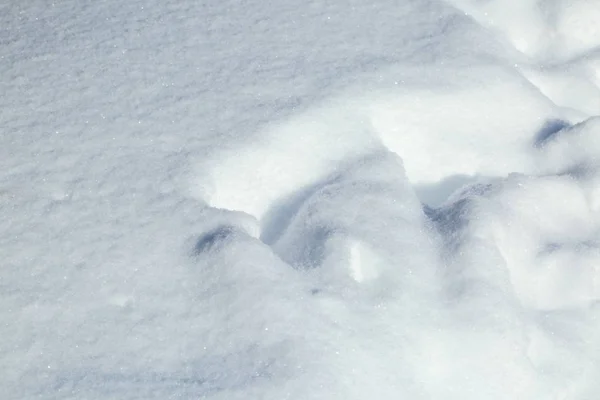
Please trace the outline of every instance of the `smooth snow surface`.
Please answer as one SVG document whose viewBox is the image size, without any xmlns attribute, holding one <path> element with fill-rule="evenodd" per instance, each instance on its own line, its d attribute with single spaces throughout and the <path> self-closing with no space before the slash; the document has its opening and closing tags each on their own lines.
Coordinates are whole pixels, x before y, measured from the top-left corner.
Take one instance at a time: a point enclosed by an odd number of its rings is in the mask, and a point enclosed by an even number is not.
<svg viewBox="0 0 600 400">
<path fill-rule="evenodd" d="M 559 399 L 590 400 L 600 398 L 600 21 L 600 2 L 594 0 L 220 1 L 162 0 L 104 1 L 0 1 L 0 261 L 0 399 L 293 399 L 297 400 L 410 399 Z"/>
</svg>

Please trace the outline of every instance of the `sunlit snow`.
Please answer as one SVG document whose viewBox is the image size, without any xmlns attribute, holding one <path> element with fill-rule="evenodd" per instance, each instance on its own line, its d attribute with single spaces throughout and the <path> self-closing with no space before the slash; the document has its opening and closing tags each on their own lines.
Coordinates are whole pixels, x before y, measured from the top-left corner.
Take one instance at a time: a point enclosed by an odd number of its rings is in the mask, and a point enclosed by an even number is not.
<svg viewBox="0 0 600 400">
<path fill-rule="evenodd" d="M 600 2 L 591 0 L 223 1 L 162 0 L 104 1 L 0 1 L 0 338 L 0 399 L 260 399 L 329 400 L 456 399 L 591 400 L 600 398 Z"/>
</svg>

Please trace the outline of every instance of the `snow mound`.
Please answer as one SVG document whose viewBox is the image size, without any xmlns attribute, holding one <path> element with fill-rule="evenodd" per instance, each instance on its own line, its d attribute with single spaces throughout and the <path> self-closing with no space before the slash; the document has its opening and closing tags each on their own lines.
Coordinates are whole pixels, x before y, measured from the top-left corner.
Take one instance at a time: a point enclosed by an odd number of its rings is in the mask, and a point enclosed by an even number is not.
<svg viewBox="0 0 600 400">
<path fill-rule="evenodd" d="M 450 2 L 463 10 L 482 24 L 496 30 L 502 34 L 514 45 L 516 49 L 528 55 L 548 59 L 554 58 L 567 59 L 582 55 L 593 50 L 597 50 L 600 45 L 600 31 L 595 21 L 600 17 L 600 5 L 590 0 L 564 0 L 554 1 L 534 0 L 512 1 L 508 2 L 499 0 L 484 1 L 470 0 L 450 0 Z"/>
</svg>

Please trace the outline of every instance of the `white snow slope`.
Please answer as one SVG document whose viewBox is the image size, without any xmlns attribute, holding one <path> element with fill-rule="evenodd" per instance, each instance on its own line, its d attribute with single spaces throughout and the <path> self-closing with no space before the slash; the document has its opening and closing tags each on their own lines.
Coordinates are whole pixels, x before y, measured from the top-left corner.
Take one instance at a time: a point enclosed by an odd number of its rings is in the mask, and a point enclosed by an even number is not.
<svg viewBox="0 0 600 400">
<path fill-rule="evenodd" d="M 0 399 L 324 399 L 328 400 L 377 399 L 565 399 L 594 400 L 600 398 L 600 28 L 600 2 L 593 0 L 340 0 L 276 1 L 108 0 L 0 1 Z"/>
</svg>

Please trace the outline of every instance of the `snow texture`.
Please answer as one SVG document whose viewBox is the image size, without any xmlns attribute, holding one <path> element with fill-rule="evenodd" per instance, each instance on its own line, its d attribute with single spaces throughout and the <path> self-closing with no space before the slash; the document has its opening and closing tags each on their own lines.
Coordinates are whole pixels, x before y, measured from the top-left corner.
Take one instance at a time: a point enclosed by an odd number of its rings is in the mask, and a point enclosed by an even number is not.
<svg viewBox="0 0 600 400">
<path fill-rule="evenodd" d="M 600 399 L 600 2 L 581 0 L 233 1 L 149 0 L 55 1 L 0 1 L 0 261 L 0 399 L 298 399 L 457 399 Z"/>
</svg>

